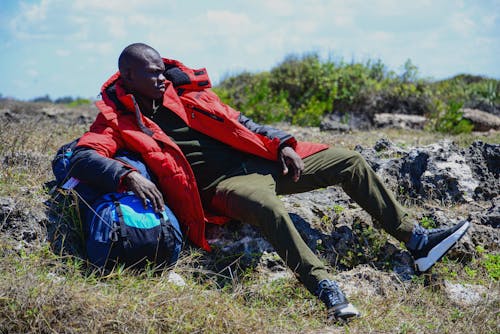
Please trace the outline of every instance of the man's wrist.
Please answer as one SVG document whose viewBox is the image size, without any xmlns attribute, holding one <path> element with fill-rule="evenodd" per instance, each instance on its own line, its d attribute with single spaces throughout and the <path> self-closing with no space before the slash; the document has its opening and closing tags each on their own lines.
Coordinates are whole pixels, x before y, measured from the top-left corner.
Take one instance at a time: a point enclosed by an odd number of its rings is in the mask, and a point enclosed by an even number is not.
<svg viewBox="0 0 500 334">
<path fill-rule="evenodd" d="M 121 176 L 118 187 L 118 191 L 123 191 L 127 190 L 131 180 L 134 176 L 133 174 L 137 172 L 138 171 L 132 170 L 130 170 Z"/>
<path fill-rule="evenodd" d="M 294 137 L 291 137 L 286 140 L 280 143 L 279 147 L 278 148 L 278 154 L 279 154 L 287 147 L 291 148 L 294 152 L 297 142 Z"/>
</svg>

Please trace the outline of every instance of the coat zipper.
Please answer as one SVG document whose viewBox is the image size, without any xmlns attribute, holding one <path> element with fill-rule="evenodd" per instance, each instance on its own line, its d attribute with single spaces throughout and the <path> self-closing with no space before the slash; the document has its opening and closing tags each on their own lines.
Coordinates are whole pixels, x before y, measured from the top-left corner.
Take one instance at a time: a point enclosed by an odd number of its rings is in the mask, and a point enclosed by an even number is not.
<svg viewBox="0 0 500 334">
<path fill-rule="evenodd" d="M 207 111 L 192 105 L 188 105 L 191 109 L 198 112 L 215 120 L 220 122 L 224 122 L 224 119 Z M 194 118 L 194 112 L 192 115 L 192 118 Z"/>
</svg>

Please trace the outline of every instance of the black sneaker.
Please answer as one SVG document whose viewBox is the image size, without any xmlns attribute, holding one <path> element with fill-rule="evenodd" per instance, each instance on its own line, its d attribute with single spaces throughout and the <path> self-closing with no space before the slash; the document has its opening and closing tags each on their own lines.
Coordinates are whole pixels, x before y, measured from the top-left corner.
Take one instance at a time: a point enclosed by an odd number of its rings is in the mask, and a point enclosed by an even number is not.
<svg viewBox="0 0 500 334">
<path fill-rule="evenodd" d="M 326 279 L 319 282 L 316 294 L 320 300 L 324 302 L 327 308 L 327 321 L 336 321 L 340 320 L 345 321 L 353 317 L 359 317 L 360 313 L 353 305 L 348 302 L 345 296 L 338 286 L 336 282 Z"/>
<path fill-rule="evenodd" d="M 427 238 L 427 242 L 418 250 L 409 250 L 414 259 L 414 262 L 418 271 L 423 272 L 428 270 L 438 261 L 463 237 L 470 226 L 470 222 L 463 221 L 450 228 L 426 230 L 425 231 Z"/>
</svg>

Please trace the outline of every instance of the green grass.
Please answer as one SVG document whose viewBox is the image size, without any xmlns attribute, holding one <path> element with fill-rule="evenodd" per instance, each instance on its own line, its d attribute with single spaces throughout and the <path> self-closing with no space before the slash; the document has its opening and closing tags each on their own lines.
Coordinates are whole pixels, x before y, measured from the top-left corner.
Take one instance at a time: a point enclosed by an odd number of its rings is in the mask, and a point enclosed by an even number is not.
<svg viewBox="0 0 500 334">
<path fill-rule="evenodd" d="M 423 227 L 427 229 L 432 229 L 437 227 L 437 225 L 435 221 L 432 218 L 425 216 L 420 219 L 420 225 Z"/>
<path fill-rule="evenodd" d="M 55 229 L 52 240 L 47 242 L 47 230 L 54 229 L 54 223 L 42 221 L 40 226 L 34 226 L 35 240 L 25 241 L 15 233 L 18 227 L 7 224 L 0 220 L 0 332 L 13 333 L 320 333 L 497 333 L 500 323 L 498 312 L 500 308 L 499 298 L 493 295 L 474 307 L 452 304 L 439 282 L 445 279 L 455 283 L 480 285 L 492 292 L 500 290 L 499 275 L 499 255 L 494 250 L 475 247 L 473 259 L 461 261 L 444 260 L 435 267 L 433 281 L 423 275 L 405 283 L 394 275 L 389 267 L 374 269 L 374 262 L 356 266 L 356 254 L 352 253 L 352 270 L 334 272 L 353 303 L 362 311 L 363 317 L 345 325 L 326 323 L 324 306 L 303 287 L 292 274 L 272 281 L 257 267 L 235 272 L 233 278 L 205 264 L 206 253 L 198 249 L 185 248 L 175 270 L 186 279 L 186 287 L 179 287 L 167 282 L 168 271 L 154 272 L 150 270 L 140 273 L 121 268 L 102 273 L 88 265 L 86 261 L 73 255 L 81 242 L 78 225 L 66 225 L 66 229 Z M 50 119 L 36 119 L 25 123 L 0 123 L 0 196 L 12 198 L 19 212 L 34 212 L 47 209 L 42 202 L 49 198 L 43 184 L 53 179 L 49 162 L 59 146 L 81 135 L 89 125 L 79 125 L 75 122 L 55 123 Z M 383 137 L 402 145 L 412 146 L 429 144 L 443 138 L 450 138 L 465 147 L 477 139 L 493 143 L 500 142 L 498 133 L 452 136 L 424 131 L 383 130 Z M 371 146 L 382 136 L 378 133 L 358 132 L 339 135 L 314 132 L 304 139 L 324 142 L 337 146 L 351 148 L 356 144 Z M 386 235 L 368 228 L 356 231 L 364 243 L 372 245 L 373 258 L 388 240 Z M 351 208 L 333 205 L 332 213 L 344 215 Z M 64 216 L 75 215 L 74 210 L 69 206 Z"/>
<path fill-rule="evenodd" d="M 167 282 L 167 270 L 158 274 L 130 272 L 116 269 L 105 276 L 101 276 L 87 268 L 84 261 L 70 257 L 58 257 L 46 246 L 34 250 L 20 252 L 5 243 L 1 243 L 2 259 L 0 266 L 0 329 L 9 332 L 108 332 L 131 333 L 167 332 L 172 333 L 234 333 L 238 332 L 279 333 L 316 332 L 329 328 L 340 332 L 357 333 L 375 332 L 386 333 L 423 333 L 446 332 L 494 333 L 498 322 L 494 315 L 499 306 L 498 300 L 490 299 L 475 308 L 450 304 L 439 285 L 426 286 L 425 280 L 381 286 L 377 294 L 359 289 L 349 297 L 363 312 L 363 317 L 344 326 L 328 324 L 324 320 L 324 307 L 313 297 L 292 277 L 266 282 L 255 272 L 220 290 L 211 279 L 200 281 L 192 274 L 190 254 L 186 254 L 174 270 L 183 275 L 187 282 L 186 287 L 179 287 Z M 439 265 L 438 273 L 444 269 L 455 270 L 456 263 Z M 499 288 L 498 284 L 489 279 L 486 283 L 492 288 Z M 378 273 L 380 277 L 391 277 L 386 273 Z M 353 279 L 351 284 L 359 284 L 360 279 Z"/>
</svg>

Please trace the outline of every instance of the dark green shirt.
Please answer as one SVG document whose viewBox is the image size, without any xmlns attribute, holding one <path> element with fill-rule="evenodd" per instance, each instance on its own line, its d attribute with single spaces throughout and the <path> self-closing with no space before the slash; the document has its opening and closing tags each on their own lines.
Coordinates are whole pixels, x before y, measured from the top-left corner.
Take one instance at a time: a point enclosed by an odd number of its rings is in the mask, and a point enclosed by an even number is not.
<svg viewBox="0 0 500 334">
<path fill-rule="evenodd" d="M 246 155 L 230 146 L 212 138 L 188 127 L 184 121 L 174 113 L 166 108 L 162 107 L 153 115 L 146 115 L 158 125 L 179 147 L 187 159 L 192 168 L 200 191 L 208 190 L 227 177 L 238 174 L 243 167 L 246 159 Z"/>
</svg>

